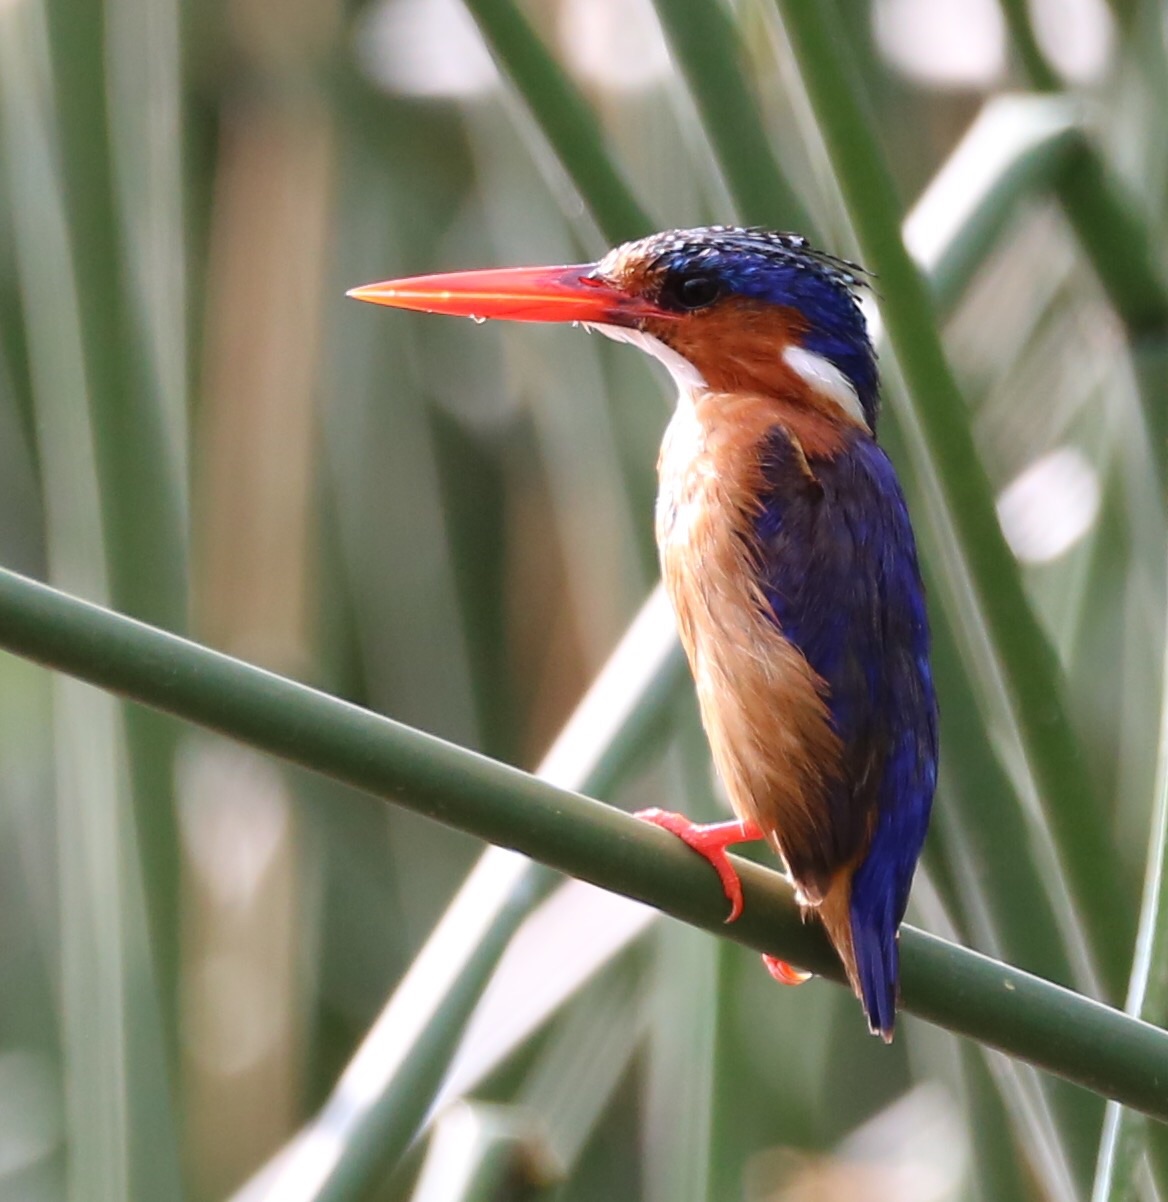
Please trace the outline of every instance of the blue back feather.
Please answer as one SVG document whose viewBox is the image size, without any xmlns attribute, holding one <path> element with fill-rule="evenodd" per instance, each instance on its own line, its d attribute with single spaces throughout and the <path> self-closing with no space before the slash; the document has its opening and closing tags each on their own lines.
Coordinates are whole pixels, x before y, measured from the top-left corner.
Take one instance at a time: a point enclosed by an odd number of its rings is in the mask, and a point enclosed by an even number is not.
<svg viewBox="0 0 1168 1202">
<path fill-rule="evenodd" d="M 845 863 L 867 842 L 867 851 L 852 877 L 851 922 L 863 999 L 872 1029 L 889 1034 L 894 1024 L 898 966 L 896 932 L 904 914 L 915 867 L 924 839 L 935 785 L 937 754 L 936 705 L 928 658 L 929 642 L 923 592 L 907 509 L 891 463 L 873 439 L 856 430 L 839 456 L 812 461 L 818 489 L 807 479 L 785 434 L 779 431 L 765 450 L 769 494 L 756 524 L 765 595 L 782 630 L 829 686 L 828 706 L 844 747 L 844 779 L 829 797 L 834 845 L 823 850 L 824 871 Z"/>
</svg>

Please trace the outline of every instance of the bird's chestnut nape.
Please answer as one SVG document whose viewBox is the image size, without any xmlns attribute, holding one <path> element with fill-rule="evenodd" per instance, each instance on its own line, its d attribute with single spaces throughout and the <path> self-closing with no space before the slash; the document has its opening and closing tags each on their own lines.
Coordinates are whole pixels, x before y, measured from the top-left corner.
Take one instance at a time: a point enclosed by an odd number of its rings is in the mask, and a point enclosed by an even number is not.
<svg viewBox="0 0 1168 1202">
<path fill-rule="evenodd" d="M 752 227 L 710 226 L 660 233 L 616 247 L 598 262 L 593 275 L 617 290 L 648 302 L 659 314 L 615 317 L 608 325 L 640 328 L 688 360 L 707 381 L 728 377 L 719 367 L 734 361 L 742 368 L 729 378 L 733 387 L 774 388 L 791 373 L 840 404 L 846 413 L 874 431 L 878 406 L 878 377 L 875 358 L 856 293 L 866 285 L 866 273 L 856 265 L 811 247 L 803 236 Z"/>
</svg>

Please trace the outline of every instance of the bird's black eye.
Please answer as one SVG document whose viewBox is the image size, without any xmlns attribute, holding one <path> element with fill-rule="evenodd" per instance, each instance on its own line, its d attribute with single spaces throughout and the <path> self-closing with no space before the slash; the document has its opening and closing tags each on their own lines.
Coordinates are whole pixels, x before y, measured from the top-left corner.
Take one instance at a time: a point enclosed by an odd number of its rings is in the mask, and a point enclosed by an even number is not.
<svg viewBox="0 0 1168 1202">
<path fill-rule="evenodd" d="M 668 306 L 687 311 L 697 310 L 708 306 L 715 302 L 722 294 L 721 282 L 713 275 L 689 275 L 667 279 L 662 289 L 660 300 Z"/>
</svg>

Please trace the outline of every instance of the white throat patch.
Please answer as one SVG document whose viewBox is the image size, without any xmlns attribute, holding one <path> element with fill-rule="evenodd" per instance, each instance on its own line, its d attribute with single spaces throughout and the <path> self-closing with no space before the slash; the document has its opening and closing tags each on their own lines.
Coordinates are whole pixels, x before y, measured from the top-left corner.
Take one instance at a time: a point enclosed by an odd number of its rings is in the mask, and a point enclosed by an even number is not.
<svg viewBox="0 0 1168 1202">
<path fill-rule="evenodd" d="M 783 361 L 813 389 L 836 405 L 853 422 L 868 430 L 868 422 L 855 388 L 845 374 L 833 363 L 823 356 L 796 345 L 788 345 L 783 352 Z"/>
<path fill-rule="evenodd" d="M 673 350 L 657 338 L 643 331 L 619 326 L 589 323 L 586 328 L 596 330 L 612 340 L 630 344 L 649 354 L 664 364 L 677 386 L 680 396 L 690 396 L 707 389 L 707 382 L 698 370 L 683 356 Z"/>
<path fill-rule="evenodd" d="M 783 360 L 805 383 L 840 409 L 849 420 L 868 431 L 869 426 L 857 393 L 850 380 L 836 365 L 823 356 L 799 346 L 788 345 L 782 353 Z M 641 330 L 607 324 L 587 323 L 586 328 L 598 331 L 612 340 L 632 345 L 654 357 L 668 368 L 682 398 L 691 397 L 708 389 L 707 381 L 691 362 L 657 338 Z"/>
</svg>

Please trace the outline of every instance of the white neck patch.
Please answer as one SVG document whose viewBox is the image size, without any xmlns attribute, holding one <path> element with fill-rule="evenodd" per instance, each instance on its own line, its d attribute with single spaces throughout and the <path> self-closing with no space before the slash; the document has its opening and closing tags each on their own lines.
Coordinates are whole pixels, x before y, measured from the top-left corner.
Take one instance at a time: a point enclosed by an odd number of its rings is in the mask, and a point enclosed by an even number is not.
<svg viewBox="0 0 1168 1202">
<path fill-rule="evenodd" d="M 788 345 L 782 353 L 783 361 L 808 385 L 840 409 L 849 420 L 867 430 L 869 426 L 857 393 L 850 380 L 836 365 L 823 356 L 796 345 Z M 642 330 L 599 323 L 587 323 L 586 328 L 598 331 L 612 340 L 632 345 L 654 357 L 668 369 L 682 397 L 690 397 L 709 388 L 707 381 L 691 362 L 657 338 Z"/>
<path fill-rule="evenodd" d="M 612 325 L 588 323 L 587 328 L 595 330 L 615 341 L 627 343 L 636 347 L 662 362 L 669 371 L 681 396 L 691 395 L 708 389 L 707 382 L 698 370 L 683 356 L 673 350 L 657 338 L 641 330 Z"/>
<path fill-rule="evenodd" d="M 796 345 L 787 345 L 782 354 L 783 361 L 807 384 L 838 407 L 848 419 L 868 430 L 868 422 L 855 388 L 845 374 L 833 363 L 823 356 Z"/>
</svg>

